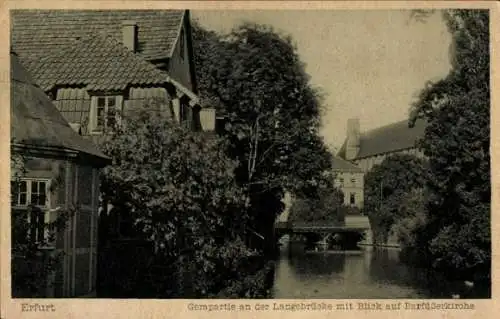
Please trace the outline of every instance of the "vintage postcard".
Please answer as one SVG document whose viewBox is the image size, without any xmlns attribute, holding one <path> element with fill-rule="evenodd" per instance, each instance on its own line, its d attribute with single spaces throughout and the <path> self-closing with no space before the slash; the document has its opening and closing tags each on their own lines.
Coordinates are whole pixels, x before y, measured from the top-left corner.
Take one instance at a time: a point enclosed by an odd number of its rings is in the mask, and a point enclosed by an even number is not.
<svg viewBox="0 0 500 319">
<path fill-rule="evenodd" d="M 1 64 L 1 175 L 1 318 L 134 318 L 298 316 L 323 317 L 493 317 L 497 311 L 495 261 L 499 231 L 493 213 L 498 206 L 494 160 L 497 149 L 495 106 L 498 102 L 498 58 L 499 4 L 486 1 L 373 2 L 113 1 L 3 1 L 1 14 L 3 50 Z"/>
</svg>

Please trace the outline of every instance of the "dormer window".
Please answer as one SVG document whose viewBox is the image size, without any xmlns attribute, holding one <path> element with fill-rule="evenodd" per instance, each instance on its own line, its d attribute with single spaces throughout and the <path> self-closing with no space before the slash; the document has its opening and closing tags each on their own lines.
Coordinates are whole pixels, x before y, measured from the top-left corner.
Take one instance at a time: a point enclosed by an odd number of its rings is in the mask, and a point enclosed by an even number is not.
<svg viewBox="0 0 500 319">
<path fill-rule="evenodd" d="M 112 130 L 119 121 L 119 116 L 121 112 L 122 98 L 121 96 L 113 96 L 93 96 L 92 101 L 91 120 L 89 124 L 91 125 L 91 131 L 96 133 Z"/>
<path fill-rule="evenodd" d="M 113 127 L 116 121 L 115 114 L 116 116 L 116 97 L 97 97 L 97 123 L 96 127 L 98 130 L 102 130 L 107 127 Z"/>
</svg>

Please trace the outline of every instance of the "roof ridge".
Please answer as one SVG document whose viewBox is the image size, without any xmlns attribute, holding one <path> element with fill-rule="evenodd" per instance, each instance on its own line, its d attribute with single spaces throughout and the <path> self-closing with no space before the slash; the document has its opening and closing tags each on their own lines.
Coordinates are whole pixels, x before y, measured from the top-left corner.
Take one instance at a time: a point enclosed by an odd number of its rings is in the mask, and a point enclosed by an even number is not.
<svg viewBox="0 0 500 319">
<path fill-rule="evenodd" d="M 139 10 L 131 9 L 112 10 L 108 9 L 95 10 L 91 9 L 80 9 L 58 10 L 51 9 L 37 10 L 22 10 L 18 9 L 11 11 L 11 43 L 20 50 L 22 55 L 31 56 L 43 56 L 64 44 L 69 43 L 74 36 L 82 36 L 98 30 L 106 31 L 120 39 L 119 34 L 121 27 L 120 21 L 127 20 L 136 20 L 141 27 L 138 33 L 139 39 L 143 45 L 139 50 L 147 61 L 170 58 L 178 34 L 178 30 L 183 21 L 186 9 L 165 9 L 159 10 L 147 8 Z M 80 28 L 74 28 L 77 24 Z M 34 18 L 35 14 L 38 18 Z"/>
</svg>

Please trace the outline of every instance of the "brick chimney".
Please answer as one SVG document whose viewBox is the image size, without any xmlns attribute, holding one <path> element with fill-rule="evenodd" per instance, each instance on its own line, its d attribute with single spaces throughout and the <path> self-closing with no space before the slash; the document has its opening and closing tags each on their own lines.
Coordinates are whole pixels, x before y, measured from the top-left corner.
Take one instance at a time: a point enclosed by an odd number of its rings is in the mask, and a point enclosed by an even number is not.
<svg viewBox="0 0 500 319">
<path fill-rule="evenodd" d="M 347 138 L 346 145 L 345 160 L 351 160 L 355 158 L 359 152 L 360 146 L 360 123 L 358 117 L 353 119 L 348 119 L 347 124 Z"/>
<path fill-rule="evenodd" d="M 135 52 L 137 48 L 137 23 L 134 21 L 128 20 L 126 20 L 122 22 L 122 41 L 125 47 L 126 46 L 130 51 Z"/>
</svg>

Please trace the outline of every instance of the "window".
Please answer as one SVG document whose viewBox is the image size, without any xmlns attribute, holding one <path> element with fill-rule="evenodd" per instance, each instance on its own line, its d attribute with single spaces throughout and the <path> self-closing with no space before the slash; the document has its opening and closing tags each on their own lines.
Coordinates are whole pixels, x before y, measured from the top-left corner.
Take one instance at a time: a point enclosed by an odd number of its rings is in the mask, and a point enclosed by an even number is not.
<svg viewBox="0 0 500 319">
<path fill-rule="evenodd" d="M 339 178 L 339 182 L 342 187 L 344 183 L 344 179 L 343 178 Z"/>
<path fill-rule="evenodd" d="M 121 107 L 121 96 L 96 96 L 95 99 L 94 125 L 93 131 L 106 131 L 113 128 L 118 122 L 118 118 Z"/>
<path fill-rule="evenodd" d="M 11 182 L 11 202 L 12 206 L 26 206 L 28 202 L 27 187 L 27 181 L 20 181 L 17 185 L 17 190 L 16 188 L 16 184 L 15 182 Z"/>
<path fill-rule="evenodd" d="M 355 205 L 355 193 L 350 193 L 350 205 Z"/>
<path fill-rule="evenodd" d="M 38 207 L 47 207 L 48 201 L 48 195 L 49 180 L 32 180 L 26 179 L 19 182 L 11 182 L 11 193 L 12 206 L 27 206 L 31 204 Z"/>
<path fill-rule="evenodd" d="M 181 102 L 180 105 L 180 122 L 186 127 L 191 129 L 192 127 L 192 116 L 193 118 L 192 112 L 192 108 L 187 103 L 183 102 Z"/>
<path fill-rule="evenodd" d="M 24 233 L 29 236 L 29 239 L 40 244 L 48 234 L 48 230 L 45 226 L 45 220 L 48 213 L 49 197 L 48 199 L 49 189 L 49 180 L 24 179 L 18 182 L 11 182 L 11 198 L 13 210 L 16 212 L 16 216 L 13 216 L 14 220 L 26 218 L 29 225 L 28 233 Z"/>
<path fill-rule="evenodd" d="M 356 183 L 356 179 L 355 178 L 351 178 L 351 184 L 355 185 Z"/>
</svg>

